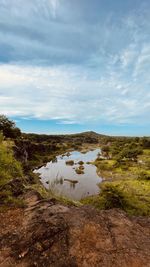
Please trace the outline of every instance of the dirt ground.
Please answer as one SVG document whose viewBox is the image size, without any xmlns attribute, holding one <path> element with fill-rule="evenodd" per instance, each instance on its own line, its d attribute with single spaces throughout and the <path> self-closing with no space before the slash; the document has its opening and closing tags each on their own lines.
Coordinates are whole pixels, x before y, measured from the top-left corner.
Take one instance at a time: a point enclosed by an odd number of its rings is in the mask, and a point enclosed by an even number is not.
<svg viewBox="0 0 150 267">
<path fill-rule="evenodd" d="M 36 192 L 30 191 L 25 196 L 27 207 L 23 209 L 16 209 L 10 208 L 0 213 L 0 267 L 80 267 L 150 267 L 150 218 L 136 217 L 129 218 L 123 211 L 119 210 L 98 211 L 89 206 L 77 207 L 64 206 L 53 199 L 49 200 L 42 200 Z"/>
</svg>

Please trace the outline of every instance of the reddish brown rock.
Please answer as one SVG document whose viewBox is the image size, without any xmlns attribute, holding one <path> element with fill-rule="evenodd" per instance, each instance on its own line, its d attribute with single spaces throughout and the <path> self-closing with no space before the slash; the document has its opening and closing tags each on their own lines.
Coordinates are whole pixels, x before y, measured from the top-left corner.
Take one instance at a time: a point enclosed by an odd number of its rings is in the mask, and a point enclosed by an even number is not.
<svg viewBox="0 0 150 267">
<path fill-rule="evenodd" d="M 0 244 L 1 248 L 0 257 L 0 267 L 30 267 L 34 266 L 41 267 L 93 267 L 150 267 L 150 218 L 135 217 L 129 218 L 123 211 L 119 210 L 98 211 L 91 207 L 67 207 L 53 200 L 42 200 L 35 192 L 30 192 L 26 195 L 27 209 L 11 209 L 1 212 L 0 225 Z"/>
</svg>

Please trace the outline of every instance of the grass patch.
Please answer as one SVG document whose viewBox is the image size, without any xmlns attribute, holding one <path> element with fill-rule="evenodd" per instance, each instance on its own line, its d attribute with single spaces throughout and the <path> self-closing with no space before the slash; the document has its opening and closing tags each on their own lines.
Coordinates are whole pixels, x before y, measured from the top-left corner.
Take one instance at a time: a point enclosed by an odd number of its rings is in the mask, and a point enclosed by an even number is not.
<svg viewBox="0 0 150 267">
<path fill-rule="evenodd" d="M 137 180 L 129 180 L 125 180 L 110 182 L 105 182 L 101 184 L 101 193 L 97 196 L 87 198 L 82 200 L 83 205 L 84 204 L 89 204 L 95 206 L 96 208 L 103 209 L 120 208 L 127 212 L 128 214 L 133 215 L 141 215 L 146 216 L 150 215 L 150 182 L 146 180 L 141 181 Z"/>
<path fill-rule="evenodd" d="M 150 181 L 150 171 L 141 171 L 138 176 L 138 179 L 141 180 L 145 180 Z"/>
<path fill-rule="evenodd" d="M 18 177 L 23 177 L 23 173 L 22 168 L 20 162 L 19 162 L 14 158 L 12 148 L 11 146 L 7 146 L 9 145 L 5 142 L 0 144 L 0 186 L 5 184 L 12 179 Z"/>
<path fill-rule="evenodd" d="M 21 163 L 17 161 L 14 157 L 12 148 L 13 144 L 14 143 L 5 141 L 1 141 L 0 146 L 0 203 L 4 205 L 10 205 L 21 206 L 23 205 L 23 201 L 15 196 L 15 194 L 17 194 L 15 186 L 16 178 L 20 179 L 21 181 L 23 178 L 23 172 L 22 168 Z M 19 191 L 21 189 L 18 189 L 18 193 Z"/>
</svg>

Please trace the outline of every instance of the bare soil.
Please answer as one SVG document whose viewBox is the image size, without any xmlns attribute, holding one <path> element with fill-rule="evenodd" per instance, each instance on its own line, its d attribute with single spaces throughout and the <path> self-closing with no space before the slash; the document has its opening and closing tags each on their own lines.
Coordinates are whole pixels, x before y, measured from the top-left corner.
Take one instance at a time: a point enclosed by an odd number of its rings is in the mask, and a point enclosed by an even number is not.
<svg viewBox="0 0 150 267">
<path fill-rule="evenodd" d="M 48 200 L 43 200 L 35 191 L 30 191 L 24 196 L 27 204 L 26 208 L 10 208 L 0 213 L 0 267 L 7 267 L 78 267 L 150 267 L 150 218 L 138 217 L 128 217 L 123 211 L 115 209 L 106 211 L 98 211 L 91 207 L 87 206 L 80 207 L 66 206 L 59 203 L 54 199 Z"/>
</svg>

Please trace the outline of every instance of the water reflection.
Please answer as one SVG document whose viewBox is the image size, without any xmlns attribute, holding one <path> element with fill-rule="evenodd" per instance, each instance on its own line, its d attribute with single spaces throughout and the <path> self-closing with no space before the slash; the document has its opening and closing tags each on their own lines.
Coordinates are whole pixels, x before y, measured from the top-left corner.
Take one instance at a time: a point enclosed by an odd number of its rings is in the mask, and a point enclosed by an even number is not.
<svg viewBox="0 0 150 267">
<path fill-rule="evenodd" d="M 98 153 L 100 153 L 100 149 L 95 149 L 97 150 L 89 151 L 83 154 L 77 151 L 69 152 L 65 154 L 61 155 L 57 157 L 52 161 L 48 163 L 44 168 L 44 166 L 38 170 L 34 171 L 40 173 L 41 180 L 45 187 L 50 190 L 58 194 L 63 195 L 75 200 L 78 200 L 89 195 L 98 194 L 99 190 L 98 184 L 103 180 L 97 175 L 95 166 L 89 163 L 97 158 Z M 66 162 L 70 162 L 70 164 L 66 164 Z M 84 168 L 84 173 L 83 171 Z"/>
</svg>

